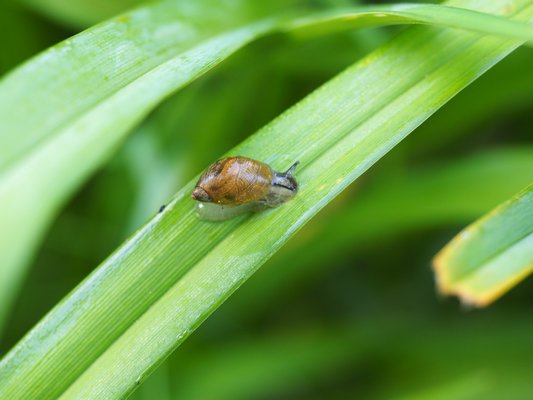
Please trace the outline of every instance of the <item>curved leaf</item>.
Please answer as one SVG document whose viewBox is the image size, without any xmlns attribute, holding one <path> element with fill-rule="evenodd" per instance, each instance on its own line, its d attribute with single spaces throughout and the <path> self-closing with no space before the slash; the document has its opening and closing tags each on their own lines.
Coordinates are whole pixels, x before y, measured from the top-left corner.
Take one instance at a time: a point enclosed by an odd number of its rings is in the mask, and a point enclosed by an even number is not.
<svg viewBox="0 0 533 400">
<path fill-rule="evenodd" d="M 475 222 L 460 233 L 435 257 L 434 266 L 438 286 L 441 293 L 457 295 L 465 303 L 480 306 L 488 305 L 533 272 L 533 184 L 512 199 L 501 205 L 481 219 Z"/>
<path fill-rule="evenodd" d="M 236 148 L 231 152 L 263 160 L 282 170 L 298 158 L 303 164 L 298 176 L 302 190 L 294 200 L 278 209 L 217 224 L 199 221 L 189 196 L 194 181 L 185 186 L 165 209 L 140 230 L 39 323 L 0 364 L 0 396 L 10 398 L 118 398 L 132 391 L 139 382 L 300 227 L 348 185 L 451 97 L 521 43 L 514 40 L 484 38 L 451 30 L 439 30 L 421 27 L 412 29 L 350 68 Z M 106 154 L 116 142 L 114 132 L 132 124 L 162 96 L 184 82 L 186 71 L 192 77 L 254 36 L 264 32 L 274 22 L 266 21 L 207 42 L 184 57 L 172 59 L 144 75 L 81 116 L 64 131 L 54 137 L 53 145 L 89 146 L 92 140 L 105 141 Z M 489 3 L 468 0 L 464 4 L 503 14 L 511 12 L 510 4 L 520 10 L 516 17 L 523 20 L 533 18 L 533 8 L 526 2 L 501 0 Z M 95 137 L 79 137 L 78 130 L 95 128 Z M 42 150 L 37 152 L 24 172 L 36 167 Z M 79 148 L 68 162 L 73 163 L 86 154 Z M 117 114 L 126 102 L 131 109 Z M 80 159 L 80 164 L 86 165 L 92 160 Z"/>
<path fill-rule="evenodd" d="M 337 21 L 341 27 L 375 26 L 396 23 L 436 23 L 507 36 L 529 41 L 533 40 L 533 26 L 471 11 L 451 8 L 443 9 L 442 20 L 434 16 L 442 10 L 437 6 L 399 5 L 357 9 L 331 14 L 319 13 L 306 20 L 281 16 L 258 20 L 254 13 L 238 2 L 221 8 L 210 0 L 199 3 L 183 3 L 165 2 L 142 8 L 90 29 L 50 49 L 5 77 L 0 83 L 0 146 L 2 153 L 0 160 L 0 219 L 3 224 L 0 234 L 0 265 L 0 291 L 4 298 L 0 303 L 0 322 L 4 319 L 28 264 L 47 227 L 59 208 L 84 180 L 107 160 L 133 127 L 137 124 L 163 99 L 209 70 L 250 41 L 271 32 L 296 29 L 312 31 L 316 24 L 334 26 Z"/>
<path fill-rule="evenodd" d="M 290 292 L 296 283 L 300 289 L 307 282 L 314 282 L 331 271 L 341 257 L 348 252 L 353 253 L 372 245 L 385 246 L 390 239 L 411 231 L 462 225 L 482 214 L 485 210 L 494 206 L 514 193 L 530 181 L 533 168 L 533 147 L 494 150 L 434 165 L 425 165 L 405 171 L 399 176 L 395 175 L 376 180 L 372 186 L 366 186 L 356 191 L 353 198 L 343 200 L 352 202 L 312 221 L 313 227 L 300 241 L 293 240 L 285 247 L 240 290 L 236 299 L 225 307 L 238 307 L 238 312 L 232 313 L 233 319 L 242 314 L 251 315 L 260 314 L 285 293 Z"/>
</svg>

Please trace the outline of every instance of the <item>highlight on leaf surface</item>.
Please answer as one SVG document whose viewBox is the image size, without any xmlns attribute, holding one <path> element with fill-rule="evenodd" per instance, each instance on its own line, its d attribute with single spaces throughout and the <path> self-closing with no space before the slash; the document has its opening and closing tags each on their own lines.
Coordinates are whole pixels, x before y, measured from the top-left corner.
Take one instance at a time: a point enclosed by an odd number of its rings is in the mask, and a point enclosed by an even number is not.
<svg viewBox="0 0 533 400">
<path fill-rule="evenodd" d="M 512 199 L 504 203 L 459 233 L 434 259 L 434 268 L 439 291 L 444 294 L 457 295 L 464 303 L 476 306 L 486 306 L 500 297 L 530 274 L 533 270 L 533 183 Z"/>
<path fill-rule="evenodd" d="M 206 0 L 191 3 L 173 2 L 155 2 L 93 27 L 47 50 L 0 79 L 0 218 L 2 224 L 0 238 L 0 327 L 6 318 L 28 267 L 49 226 L 61 207 L 92 174 L 104 164 L 130 133 L 156 106 L 177 90 L 194 81 L 246 45 L 269 34 L 293 32 L 323 34 L 340 30 L 405 23 L 434 25 L 482 33 L 486 40 L 495 40 L 500 37 L 513 38 L 520 42 L 533 43 L 533 28 L 523 20 L 505 18 L 522 7 L 522 1 L 508 1 L 505 13 L 499 12 L 500 5 L 495 3 L 472 10 L 462 2 L 452 2 L 450 7 L 412 4 L 348 8 L 337 12 L 304 12 L 285 6 L 283 12 L 269 2 L 262 11 L 253 11 L 242 2 L 217 2 Z M 37 196 L 40 202 L 32 201 Z"/>
<path fill-rule="evenodd" d="M 4 229 L 0 230 L 0 264 L 0 326 L 5 317 L 26 269 L 52 220 L 60 208 L 89 176 L 108 160 L 120 143 L 143 118 L 166 97 L 197 78 L 250 42 L 273 32 L 319 34 L 341 30 L 403 23 L 436 25 L 522 40 L 533 44 L 533 27 L 524 22 L 498 16 L 498 4 L 476 11 L 465 8 L 409 4 L 360 7 L 331 11 L 300 12 L 291 18 L 279 12 L 270 18 L 272 11 L 252 12 L 236 3 L 220 4 L 206 0 L 189 7 L 180 3 L 164 2 L 146 6 L 94 27 L 49 49 L 21 66 L 0 80 L 0 216 Z M 508 2 L 508 12 L 513 11 L 513 2 Z M 452 6 L 465 6 L 460 2 L 451 2 Z M 39 203 L 31 200 L 39 196 Z"/>
<path fill-rule="evenodd" d="M 301 170 L 302 193 L 288 207 L 215 225 L 196 219 L 189 196 L 195 181 L 184 186 L 164 210 L 150 221 L 103 263 L 61 302 L 6 356 L 0 365 L 0 398 L 125 398 L 231 294 L 301 227 L 336 196 L 451 98 L 526 40 L 511 40 L 427 27 L 418 27 L 408 30 L 352 66 L 231 151 L 263 160 L 278 168 L 299 158 L 306 167 Z M 157 74 L 150 73 L 131 78 L 137 84 L 130 85 L 106 107 L 96 107 L 102 126 L 94 126 L 82 118 L 95 131 L 87 131 L 101 151 L 104 139 L 119 131 L 123 134 L 168 94 L 194 78 L 264 31 L 239 30 L 242 35 L 225 35 L 201 50 L 199 59 L 187 58 L 191 74 L 186 80 L 178 68 L 156 67 Z M 533 8 L 518 0 L 488 2 L 469 0 L 458 4 L 525 20 L 533 19 Z M 113 112 L 126 101 L 129 107 L 121 119 Z M 76 148 L 86 153 L 86 143 L 73 140 Z M 63 160 L 65 166 L 79 161 L 75 152 L 71 159 Z M 68 132 L 78 138 L 81 132 L 71 127 Z M 139 102 L 133 111 L 133 98 Z M 151 101 L 144 102 L 148 92 Z"/>
</svg>

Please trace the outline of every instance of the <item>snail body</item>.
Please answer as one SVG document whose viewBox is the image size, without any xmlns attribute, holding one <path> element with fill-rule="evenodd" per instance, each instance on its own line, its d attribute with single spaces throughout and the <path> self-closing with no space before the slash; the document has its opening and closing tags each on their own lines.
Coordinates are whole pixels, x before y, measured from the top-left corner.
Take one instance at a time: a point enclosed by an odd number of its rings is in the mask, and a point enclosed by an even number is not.
<svg viewBox="0 0 533 400">
<path fill-rule="evenodd" d="M 298 165 L 298 161 L 285 172 L 276 172 L 268 165 L 259 161 L 244 157 L 228 157 L 217 161 L 206 169 L 200 178 L 192 193 L 192 198 L 197 201 L 197 211 L 200 218 L 207 220 L 222 220 L 232 218 L 240 214 L 278 206 L 291 199 L 298 192 L 298 185 L 293 175 L 294 168 Z"/>
</svg>

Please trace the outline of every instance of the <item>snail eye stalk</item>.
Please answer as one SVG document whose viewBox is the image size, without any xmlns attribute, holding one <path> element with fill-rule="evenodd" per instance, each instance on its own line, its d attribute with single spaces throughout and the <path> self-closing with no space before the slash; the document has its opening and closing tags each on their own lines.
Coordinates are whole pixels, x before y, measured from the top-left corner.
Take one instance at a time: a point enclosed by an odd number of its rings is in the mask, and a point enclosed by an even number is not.
<svg viewBox="0 0 533 400">
<path fill-rule="evenodd" d="M 285 172 L 285 175 L 292 175 L 293 172 L 300 163 L 301 162 L 297 161 Z"/>
</svg>

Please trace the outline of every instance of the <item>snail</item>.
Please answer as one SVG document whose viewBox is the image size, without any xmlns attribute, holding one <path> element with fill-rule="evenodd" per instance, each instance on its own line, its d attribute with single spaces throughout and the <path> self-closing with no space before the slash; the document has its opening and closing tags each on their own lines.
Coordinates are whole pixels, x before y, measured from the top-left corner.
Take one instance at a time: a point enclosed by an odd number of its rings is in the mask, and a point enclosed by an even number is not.
<svg viewBox="0 0 533 400">
<path fill-rule="evenodd" d="M 276 172 L 268 165 L 262 162 L 241 156 L 222 158 L 209 166 L 199 179 L 192 193 L 192 198 L 197 201 L 197 214 L 203 220 L 218 221 L 232 218 L 243 213 L 260 211 L 265 209 L 279 206 L 294 197 L 298 190 L 298 185 L 293 173 L 299 162 L 294 163 L 286 172 Z"/>
</svg>

